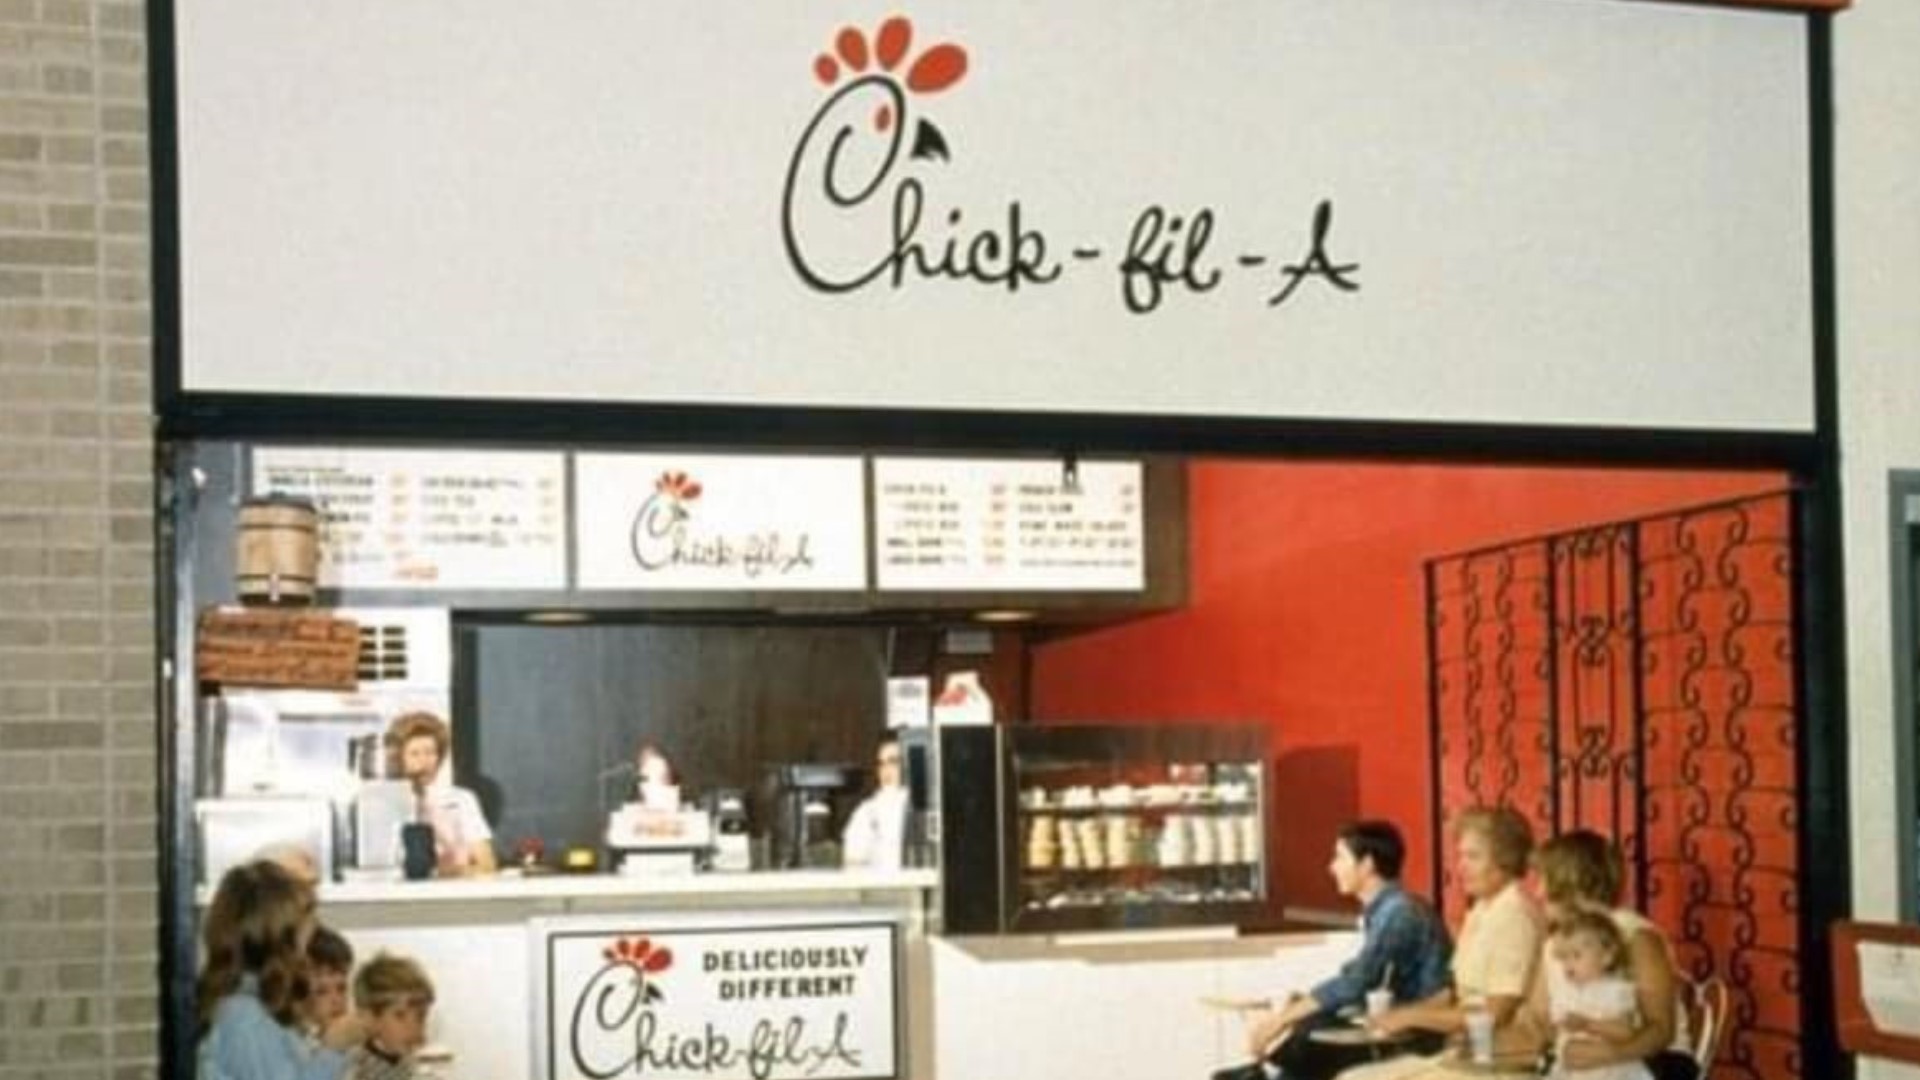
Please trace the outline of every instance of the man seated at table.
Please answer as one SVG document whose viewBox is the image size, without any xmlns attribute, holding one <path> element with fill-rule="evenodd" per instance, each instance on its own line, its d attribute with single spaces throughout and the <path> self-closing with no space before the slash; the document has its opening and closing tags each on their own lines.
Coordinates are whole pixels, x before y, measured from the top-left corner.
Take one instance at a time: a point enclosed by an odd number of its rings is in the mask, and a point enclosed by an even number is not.
<svg viewBox="0 0 1920 1080">
<path fill-rule="evenodd" d="M 1362 948 L 1335 976 L 1248 1019 L 1248 1045 L 1254 1061 L 1213 1073 L 1214 1080 L 1326 1080 L 1348 1067 L 1404 1052 L 1437 1050 L 1442 1036 L 1421 1033 L 1391 1042 L 1364 1042 L 1364 1027 L 1341 1030 L 1351 1039 L 1316 1039 L 1313 1031 L 1338 1027 L 1342 1011 L 1365 1010 L 1370 991 L 1388 990 L 1393 1004 L 1426 999 L 1448 987 L 1451 942 L 1445 925 L 1428 902 L 1406 891 L 1398 882 L 1406 850 L 1399 829 L 1386 821 L 1359 821 L 1341 829 L 1328 869 L 1340 894 L 1361 903 Z"/>
</svg>

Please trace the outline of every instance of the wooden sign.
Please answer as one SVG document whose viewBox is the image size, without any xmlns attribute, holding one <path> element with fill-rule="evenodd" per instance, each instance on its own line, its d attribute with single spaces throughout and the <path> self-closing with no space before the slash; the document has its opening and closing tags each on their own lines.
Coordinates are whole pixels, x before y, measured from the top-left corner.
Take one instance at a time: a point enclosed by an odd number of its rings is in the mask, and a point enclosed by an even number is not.
<svg viewBox="0 0 1920 1080">
<path fill-rule="evenodd" d="M 196 633 L 196 675 L 201 682 L 235 686 L 264 686 L 346 690 L 356 689 L 360 629 L 354 621 L 312 612 L 253 610 L 215 610 L 201 614 Z"/>
</svg>

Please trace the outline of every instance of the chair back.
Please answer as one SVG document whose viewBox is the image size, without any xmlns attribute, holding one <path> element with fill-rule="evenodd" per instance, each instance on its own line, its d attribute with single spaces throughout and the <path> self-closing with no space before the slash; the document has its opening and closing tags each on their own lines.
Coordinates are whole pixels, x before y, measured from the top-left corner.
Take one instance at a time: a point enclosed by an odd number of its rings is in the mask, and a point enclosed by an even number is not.
<svg viewBox="0 0 1920 1080">
<path fill-rule="evenodd" d="M 1691 1053 L 1698 1065 L 1700 1077 L 1704 1080 L 1709 1076 L 1724 1035 L 1729 1006 L 1727 986 L 1719 976 L 1711 976 L 1701 980 L 1690 980 L 1688 984 L 1689 1010 L 1691 1014 Z"/>
</svg>

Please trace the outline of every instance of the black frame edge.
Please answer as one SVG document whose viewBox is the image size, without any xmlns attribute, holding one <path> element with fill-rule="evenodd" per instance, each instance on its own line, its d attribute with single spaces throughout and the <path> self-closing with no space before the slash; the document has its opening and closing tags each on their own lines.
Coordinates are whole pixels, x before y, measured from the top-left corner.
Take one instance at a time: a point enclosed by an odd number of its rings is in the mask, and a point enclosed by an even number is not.
<svg viewBox="0 0 1920 1080">
<path fill-rule="evenodd" d="M 1802 903 L 1799 950 L 1802 1075 L 1845 1080 L 1855 1075 L 1855 1062 L 1839 1045 L 1833 1008 L 1834 988 L 1828 941 L 1831 923 L 1850 914 L 1852 905 L 1847 648 L 1845 612 L 1839 361 L 1832 14 L 1811 12 L 1806 18 L 1808 96 L 1810 268 L 1815 409 L 1816 461 L 1813 482 L 1800 498 L 1794 518 L 1802 540 L 1795 568 L 1797 639 L 1804 644 L 1798 663 L 1800 686 L 1799 869 Z"/>
<path fill-rule="evenodd" d="M 152 407 L 164 430 L 166 418 L 178 415 L 188 408 L 183 392 L 181 358 L 181 304 L 177 88 L 174 0 L 148 0 L 146 8 L 149 114 L 148 126 L 152 345 Z"/>
<path fill-rule="evenodd" d="M 723 444 L 743 447 L 862 448 L 875 453 L 906 449 L 1103 452 L 1395 461 L 1439 461 L 1517 465 L 1590 464 L 1631 467 L 1813 470 L 1819 464 L 1824 439 L 1820 432 L 1640 428 L 1417 421 L 1090 413 L 624 403 L 531 400 L 179 393 L 160 416 L 161 438 L 172 440 L 234 439 L 341 444 L 365 441 L 430 444 L 483 441 L 488 444 L 563 443 L 573 446 Z"/>
</svg>

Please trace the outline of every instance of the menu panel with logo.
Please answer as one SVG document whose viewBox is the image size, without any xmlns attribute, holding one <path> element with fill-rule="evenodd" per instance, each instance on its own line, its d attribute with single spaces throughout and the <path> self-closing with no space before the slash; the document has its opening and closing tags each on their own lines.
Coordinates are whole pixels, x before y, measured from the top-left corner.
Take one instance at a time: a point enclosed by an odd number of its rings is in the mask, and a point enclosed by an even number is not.
<svg viewBox="0 0 1920 1080">
<path fill-rule="evenodd" d="M 577 585 L 583 589 L 746 590 L 860 590 L 866 588 L 865 496 L 864 463 L 860 457 L 669 454 L 579 454 L 575 456 Z"/>
<path fill-rule="evenodd" d="M 1078 462 L 1070 471 L 1061 460 L 882 458 L 874 461 L 877 587 L 883 590 L 968 591 L 1141 591 L 1146 585 L 1143 469 L 1139 462 Z"/>
</svg>

